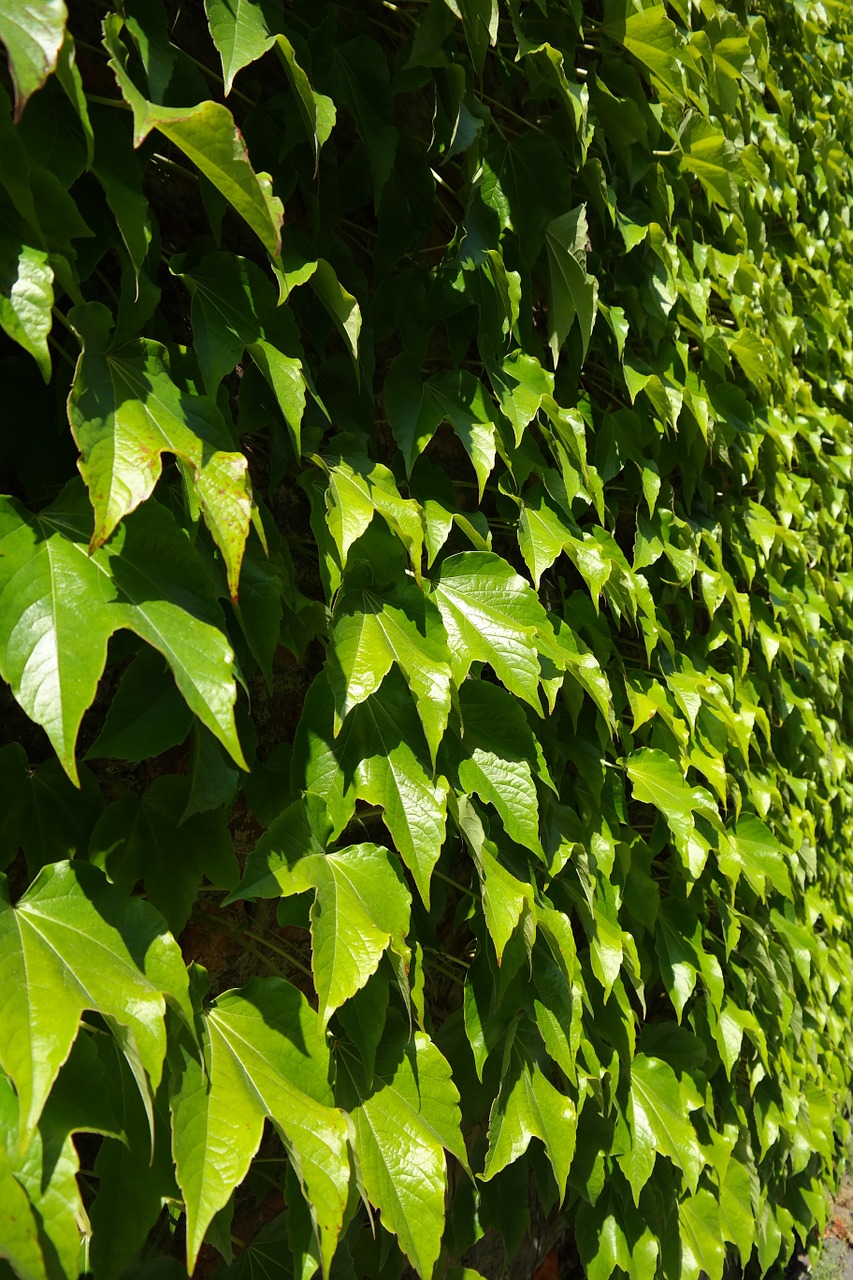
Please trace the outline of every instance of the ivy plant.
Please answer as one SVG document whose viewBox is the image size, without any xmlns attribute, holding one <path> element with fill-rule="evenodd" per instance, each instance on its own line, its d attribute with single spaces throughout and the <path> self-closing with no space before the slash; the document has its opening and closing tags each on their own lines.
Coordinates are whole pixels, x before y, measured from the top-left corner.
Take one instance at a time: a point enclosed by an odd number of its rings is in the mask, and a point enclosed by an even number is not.
<svg viewBox="0 0 853 1280">
<path fill-rule="evenodd" d="M 180 1276 L 460 1280 L 529 1274 L 525 1240 L 557 1242 L 591 1280 L 721 1280 L 722 1274 L 781 1275 L 795 1250 L 818 1248 L 848 1127 L 853 1069 L 853 780 L 851 462 L 853 20 L 842 0 L 183 0 L 3 0 L 0 29 L 9 69 L 0 73 L 0 659 L 4 705 L 0 798 L 0 1273 L 24 1280 L 174 1280 Z"/>
</svg>

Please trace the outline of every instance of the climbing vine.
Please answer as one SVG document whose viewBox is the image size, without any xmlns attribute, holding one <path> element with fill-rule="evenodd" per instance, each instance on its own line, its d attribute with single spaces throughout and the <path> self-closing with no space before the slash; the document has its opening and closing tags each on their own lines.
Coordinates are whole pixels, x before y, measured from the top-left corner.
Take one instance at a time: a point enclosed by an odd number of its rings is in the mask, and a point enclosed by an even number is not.
<svg viewBox="0 0 853 1280">
<path fill-rule="evenodd" d="M 0 78 L 0 670 L 6 691 L 0 783 L 0 1270 L 26 1280 L 274 1276 L 289 1280 L 522 1275 L 523 1241 L 564 1242 L 590 1280 L 720 1280 L 728 1264 L 779 1276 L 795 1249 L 818 1246 L 838 1159 L 849 1133 L 853 938 L 851 391 L 853 21 L 839 0 L 288 0 L 4 0 L 0 24 L 10 72 Z"/>
</svg>

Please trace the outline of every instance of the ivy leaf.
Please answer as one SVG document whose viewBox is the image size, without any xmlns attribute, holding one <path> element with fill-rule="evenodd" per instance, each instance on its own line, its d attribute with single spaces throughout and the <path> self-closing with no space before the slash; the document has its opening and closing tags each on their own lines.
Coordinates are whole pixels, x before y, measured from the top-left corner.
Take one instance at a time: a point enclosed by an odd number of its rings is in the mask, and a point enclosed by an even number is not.
<svg viewBox="0 0 853 1280">
<path fill-rule="evenodd" d="M 330 135 L 336 119 L 336 109 L 331 99 L 313 89 L 306 74 L 298 62 L 292 44 L 283 34 L 276 37 L 276 49 L 296 95 L 299 108 L 304 120 L 314 154 L 315 174 L 319 160 L 319 151 Z"/>
<path fill-rule="evenodd" d="M 444 1202 L 447 1183 L 445 1149 L 467 1169 L 467 1155 L 460 1131 L 459 1097 L 447 1062 L 428 1036 L 418 1031 L 408 1043 L 398 1035 L 379 1047 L 372 1078 L 369 1082 L 360 1061 L 353 1054 L 342 1051 L 339 1070 L 339 1097 L 350 1113 L 355 1132 L 361 1175 L 368 1200 L 379 1209 L 383 1225 L 397 1236 L 399 1245 L 423 1280 L 429 1280 L 438 1257 L 444 1225 Z"/>
<path fill-rule="evenodd" d="M 407 475 L 411 474 L 414 463 L 432 438 L 445 415 L 445 408 L 432 393 L 429 383 L 422 377 L 419 360 L 404 352 L 392 362 L 384 386 L 384 395 L 387 414 L 394 438 L 403 456 Z"/>
<path fill-rule="evenodd" d="M 54 298 L 54 272 L 46 252 L 3 237 L 0 241 L 0 326 L 11 339 L 16 342 L 34 358 L 45 382 L 49 383 L 51 376 L 51 361 L 47 338 L 52 326 L 52 309 Z"/>
<path fill-rule="evenodd" d="M 560 349 L 576 318 L 581 329 L 584 359 L 588 348 L 595 319 L 598 291 L 598 281 L 586 273 L 586 246 L 588 231 L 585 205 L 581 205 L 548 223 L 545 234 L 550 276 L 551 304 L 549 311 L 549 339 L 555 368 L 558 362 Z"/>
<path fill-rule="evenodd" d="M 127 627 L 164 654 L 187 703 L 241 766 L 245 766 L 232 715 L 236 693 L 233 675 L 233 653 L 218 625 L 218 610 L 209 582 L 189 543 L 163 507 L 149 502 L 125 521 L 108 543 L 90 556 L 91 514 L 80 486 L 74 482 L 36 518 L 11 499 L 0 499 L 0 670 L 25 712 L 45 729 L 69 777 L 77 782 L 74 748 L 81 719 L 92 700 L 105 663 L 108 638 L 119 628 Z M 24 606 L 29 610 L 30 627 L 25 634 L 14 628 Z"/>
<path fill-rule="evenodd" d="M 538 630 L 551 628 L 545 611 L 532 590 L 504 559 L 492 553 L 464 552 L 445 559 L 432 586 L 432 593 L 441 612 L 448 638 L 454 680 L 460 687 L 473 661 L 487 661 L 507 689 L 540 711 L 538 687 L 540 669 L 536 636 Z"/>
<path fill-rule="evenodd" d="M 64 37 L 67 12 L 65 3 L 60 0 L 10 0 L 0 13 L 0 39 L 6 48 L 15 91 L 15 121 L 20 120 L 24 107 L 33 93 L 40 88 L 55 69 Z"/>
<path fill-rule="evenodd" d="M 412 584 L 400 584 L 392 595 L 370 587 L 345 593 L 337 604 L 330 648 L 329 679 L 335 698 L 335 729 L 339 733 L 341 723 L 353 708 L 374 694 L 395 662 L 414 696 L 433 762 L 446 726 L 450 707 L 450 657 L 441 618 L 433 602 Z"/>
<path fill-rule="evenodd" d="M 34 877 L 43 866 L 86 852 L 89 835 L 103 805 L 97 782 L 88 769 L 80 770 L 80 788 L 73 787 L 57 758 L 49 759 L 30 772 L 26 758 L 20 746 L 5 747 L 0 755 L 4 767 L 3 798 L 6 802 L 0 832 L 0 839 L 12 857 L 19 847 L 24 850 L 30 876 Z"/>
<path fill-rule="evenodd" d="M 494 805 L 509 836 L 539 857 L 544 857 L 539 835 L 539 807 L 534 776 L 541 767 L 534 738 L 522 709 L 504 690 L 485 681 L 468 679 L 459 689 L 459 725 L 454 724 L 450 753 L 455 763 L 460 787 L 466 792 L 477 794 L 484 802 Z"/>
<path fill-rule="evenodd" d="M 335 1106 L 329 1081 L 329 1047 L 304 996 L 282 978 L 252 979 L 244 988 L 220 995 L 204 1016 L 204 1062 L 183 1045 L 172 1093 L 173 1145 L 177 1174 L 187 1213 L 187 1269 L 191 1272 L 209 1224 L 245 1176 L 260 1143 L 265 1119 L 269 1117 L 280 1135 L 309 1205 L 324 1269 L 327 1273 L 344 1216 L 349 1176 L 346 1121 Z"/>
<path fill-rule="evenodd" d="M 111 758 L 135 762 L 152 758 L 185 741 L 192 727 L 193 715 L 180 693 L 162 655 L 153 649 L 144 646 L 127 668 L 107 712 L 102 730 L 86 755 L 86 759 Z"/>
<path fill-rule="evenodd" d="M 251 519 L 251 489 L 245 455 L 227 450 L 228 432 L 218 410 L 207 399 L 182 393 L 170 377 L 165 347 L 142 339 L 106 352 L 102 344 L 105 309 L 93 303 L 85 312 L 77 308 L 71 317 L 83 334 L 84 350 L 77 367 L 69 402 L 69 419 L 82 456 L 79 468 L 90 494 L 96 519 L 90 547 L 93 551 L 107 539 L 122 519 L 150 496 L 161 473 L 163 452 L 169 451 L 187 465 L 206 523 L 224 558 L 232 597 L 236 599 L 240 565 Z"/>
<path fill-rule="evenodd" d="M 717 825 L 721 826 L 716 804 L 709 793 L 702 788 L 690 788 L 676 762 L 664 752 L 657 749 L 644 748 L 633 753 L 627 760 L 627 772 L 632 782 L 634 798 L 639 801 L 652 804 L 664 815 L 679 848 L 689 865 L 689 850 L 695 831 L 694 812 L 698 811 Z"/>
<path fill-rule="evenodd" d="M 368 528 L 375 514 L 379 513 L 385 520 L 392 532 L 398 536 L 408 551 L 415 574 L 419 576 L 424 534 L 422 514 L 418 502 L 401 496 L 391 472 L 381 464 L 369 462 L 365 459 L 343 458 L 337 460 L 322 460 L 329 477 L 326 501 L 329 530 L 339 552 L 341 567 L 345 567 L 350 547 Z"/>
<path fill-rule="evenodd" d="M 116 1029 L 124 1052 L 141 1063 L 138 1084 L 155 1092 L 160 1079 L 165 1051 L 164 995 L 191 1027 L 194 1019 L 189 1002 L 186 971 L 175 941 L 163 931 L 161 918 L 148 904 L 128 898 L 89 864 L 60 862 L 46 867 L 13 909 L 4 886 L 0 915 L 0 1064 L 13 1080 L 21 1103 L 21 1146 L 29 1144 L 51 1087 L 75 1040 L 83 1010 L 99 1011 Z"/>
<path fill-rule="evenodd" d="M 433 376 L 428 383 L 428 391 L 446 419 L 450 422 L 470 458 L 476 474 L 481 500 L 487 479 L 494 468 L 496 446 L 495 442 L 494 407 L 487 401 L 485 388 L 480 381 L 464 370 L 447 370 Z"/>
<path fill-rule="evenodd" d="M 720 1227 L 720 1208 L 717 1198 L 704 1186 L 694 1194 L 686 1197 L 679 1203 L 678 1208 L 681 1248 L 681 1275 L 684 1280 L 699 1280 L 700 1275 L 707 1275 L 708 1280 L 722 1280 L 726 1256 L 725 1244 Z"/>
<path fill-rule="evenodd" d="M 398 866 L 386 849 L 368 843 L 326 853 L 307 826 L 298 801 L 284 812 L 259 841 L 246 866 L 243 880 L 228 901 L 240 898 L 279 895 L 285 897 L 314 889 L 314 901 L 311 913 L 312 969 L 320 1003 L 320 1019 L 324 1029 L 332 1013 L 366 984 L 389 946 L 400 955 L 408 955 L 404 939 L 408 931 L 411 898 Z"/>
<path fill-rule="evenodd" d="M 705 121 L 693 121 L 684 141 L 686 148 L 680 162 L 681 168 L 697 176 L 712 202 L 734 213 L 740 213 L 738 182 L 742 175 L 738 156 L 734 146 L 723 133 Z"/>
<path fill-rule="evenodd" d="M 631 1137 L 631 1149 L 617 1159 L 631 1186 L 635 1204 L 639 1203 L 640 1192 L 653 1172 L 657 1152 L 669 1157 L 683 1171 L 688 1186 L 695 1191 L 704 1160 L 695 1130 L 687 1117 L 690 1111 L 699 1105 L 699 1100 L 677 1078 L 671 1067 L 661 1060 L 639 1052 L 631 1062 L 631 1077 L 627 1116 Z"/>
<path fill-rule="evenodd" d="M 734 829 L 727 834 L 746 877 L 759 896 L 764 897 L 768 880 L 778 892 L 787 897 L 791 897 L 791 885 L 785 857 L 779 843 L 765 823 L 754 814 L 742 814 L 735 825 Z"/>
<path fill-rule="evenodd" d="M 234 77 L 242 68 L 261 57 L 273 43 L 274 38 L 269 32 L 263 6 L 248 0 L 238 0 L 233 6 L 224 0 L 205 0 L 205 7 L 211 38 L 220 56 L 225 96 L 230 93 Z"/>
<path fill-rule="evenodd" d="M 573 1101 L 556 1089 L 516 1033 L 507 1044 L 500 1090 L 492 1106 L 489 1121 L 489 1143 L 482 1180 L 488 1181 L 524 1154 L 532 1138 L 538 1138 L 543 1144 L 553 1171 L 560 1200 L 564 1197 L 568 1175 L 574 1154 L 577 1128 L 577 1113 Z"/>
<path fill-rule="evenodd" d="M 311 280 L 312 287 L 331 317 L 351 355 L 358 373 L 358 347 L 362 321 L 360 308 L 356 298 L 342 286 L 331 264 L 322 259 L 318 259 Z"/>
<path fill-rule="evenodd" d="M 104 21 L 105 44 L 110 54 L 110 64 L 125 100 L 133 109 L 135 146 L 139 146 L 153 129 L 157 130 L 187 156 L 253 230 L 272 256 L 278 258 L 281 248 L 282 202 L 272 194 L 271 180 L 267 174 L 254 172 L 241 135 L 229 110 L 219 103 L 207 101 L 185 109 L 161 106 L 148 102 L 134 85 L 125 67 L 126 54 L 119 38 L 123 20 L 111 13 Z"/>
<path fill-rule="evenodd" d="M 154 1137 L 152 1154 L 148 1118 L 131 1071 L 113 1044 L 101 1051 L 101 1086 L 114 1103 L 121 1118 L 121 1132 L 102 1144 L 95 1161 L 94 1171 L 99 1181 L 98 1193 L 89 1210 L 92 1231 L 91 1266 L 105 1280 L 118 1280 L 143 1246 L 161 1211 L 164 1198 L 178 1199 L 172 1159 L 166 1090 L 162 1085 L 154 1104 Z M 47 1106 L 49 1111 L 55 1095 L 55 1089 Z"/>
<path fill-rule="evenodd" d="M 34 1211 L 26 1191 L 14 1174 L 14 1168 L 5 1148 L 0 1148 L 0 1258 L 8 1260 L 13 1270 L 13 1274 L 23 1280 L 49 1280 L 39 1236 L 38 1224 Z"/>
<path fill-rule="evenodd" d="M 314 683 L 305 701 L 310 710 L 303 718 L 294 745 L 293 784 L 322 799 L 327 807 L 334 835 L 339 834 L 352 816 L 357 798 L 382 806 L 386 825 L 426 904 L 429 900 L 430 875 L 444 844 L 447 784 L 443 776 L 434 781 L 422 744 L 423 736 L 413 702 L 399 673 L 391 670 L 376 693 L 350 713 L 338 736 L 333 733 L 334 702 L 329 684 L 322 676 Z"/>
<path fill-rule="evenodd" d="M 681 60 L 677 29 L 667 14 L 664 4 L 658 3 L 638 12 L 629 13 L 625 19 L 606 24 L 603 28 L 607 34 L 620 43 L 656 78 L 675 96 L 682 100 L 684 96 L 683 78 L 679 64 Z"/>
<path fill-rule="evenodd" d="M 90 842 L 89 859 L 108 873 L 112 881 L 129 893 L 139 880 L 143 881 L 149 902 L 162 914 L 176 936 L 187 922 L 203 876 L 219 887 L 232 888 L 237 881 L 239 869 L 223 813 L 200 813 L 182 820 L 187 806 L 189 784 L 185 778 L 165 775 L 156 779 L 142 797 L 124 796 L 106 809 L 95 826 Z"/>
</svg>

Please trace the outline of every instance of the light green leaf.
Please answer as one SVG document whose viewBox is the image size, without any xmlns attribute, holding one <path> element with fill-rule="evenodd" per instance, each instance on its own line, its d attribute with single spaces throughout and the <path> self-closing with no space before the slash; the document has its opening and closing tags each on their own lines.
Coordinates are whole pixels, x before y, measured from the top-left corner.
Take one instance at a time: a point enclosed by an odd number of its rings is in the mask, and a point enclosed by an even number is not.
<svg viewBox="0 0 853 1280">
<path fill-rule="evenodd" d="M 343 595 L 337 603 L 329 653 L 329 678 L 335 697 L 335 727 L 337 732 L 351 709 L 375 693 L 393 663 L 397 665 L 413 694 L 433 762 L 445 729 L 450 708 L 450 657 L 441 618 L 432 600 L 413 584 L 401 583 L 392 594 L 369 587 Z"/>
<path fill-rule="evenodd" d="M 761 897 L 765 897 L 767 880 L 785 897 L 791 897 L 791 884 L 784 853 L 778 841 L 764 822 L 754 814 L 742 814 L 728 836 L 734 850 L 741 863 L 743 872 L 754 889 Z"/>
<path fill-rule="evenodd" d="M 555 368 L 558 362 L 560 350 L 576 318 L 581 329 L 584 359 L 588 349 L 596 314 L 598 291 L 598 281 L 586 273 L 586 247 L 588 231 L 585 205 L 581 205 L 548 223 L 545 233 L 550 278 L 549 339 Z"/>
<path fill-rule="evenodd" d="M 254 979 L 245 987 L 220 996 L 204 1016 L 205 1048 L 203 1064 L 184 1044 L 180 1048 L 182 1062 L 172 1092 L 173 1144 L 178 1181 L 183 1193 L 187 1217 L 187 1265 L 191 1272 L 209 1224 L 245 1176 L 260 1143 L 266 1117 L 272 1120 L 284 1144 L 310 1208 L 324 1269 L 327 1273 L 342 1223 L 349 1178 L 345 1117 L 333 1106 L 328 1045 L 304 996 L 282 978 Z"/>
<path fill-rule="evenodd" d="M 225 96 L 230 93 L 234 77 L 240 69 L 261 57 L 273 43 L 274 37 L 269 32 L 263 6 L 253 0 L 206 0 L 204 5 L 211 37 L 221 60 Z"/>
<path fill-rule="evenodd" d="M 499 1093 L 492 1106 L 489 1122 L 489 1143 L 482 1180 L 488 1181 L 524 1154 L 532 1137 L 536 1137 L 543 1143 L 554 1174 L 560 1200 L 564 1197 L 569 1170 L 574 1156 L 578 1114 L 572 1100 L 557 1090 L 516 1034 L 508 1051 Z"/>
<path fill-rule="evenodd" d="M 699 1099 L 677 1079 L 671 1067 L 662 1060 L 640 1053 L 635 1056 L 631 1064 L 627 1118 L 631 1136 L 631 1147 L 628 1153 L 617 1158 L 631 1186 L 635 1204 L 639 1203 L 640 1192 L 652 1173 L 658 1152 L 669 1157 L 683 1172 L 688 1185 L 694 1192 L 705 1160 L 695 1131 L 689 1120 L 689 1112 L 699 1106 Z"/>
<path fill-rule="evenodd" d="M 34 92 L 40 88 L 55 69 L 64 37 L 67 10 L 63 0 L 4 0 L 0 15 L 0 40 L 5 45 L 15 90 L 15 122 L 19 120 L 27 101 Z"/>
<path fill-rule="evenodd" d="M 658 3 L 639 12 L 631 12 L 625 19 L 605 25 L 602 30 L 620 43 L 658 80 L 675 96 L 680 99 L 684 98 L 683 78 L 680 66 L 681 52 L 677 29 L 667 14 L 664 4 Z"/>
<path fill-rule="evenodd" d="M 432 1276 L 444 1228 L 447 1180 L 445 1150 L 449 1151 L 467 1169 L 467 1155 L 460 1131 L 459 1098 L 448 1064 L 428 1036 L 419 1031 L 407 1043 L 400 1037 L 379 1047 L 372 1079 L 369 1083 L 356 1056 L 343 1050 L 339 1060 L 339 1100 L 348 1107 L 354 1126 L 361 1175 L 368 1200 L 379 1209 L 383 1225 L 397 1236 L 398 1243 L 423 1280 Z"/>
<path fill-rule="evenodd" d="M 705 121 L 693 121 L 688 132 L 685 151 L 680 161 L 681 168 L 699 178 L 711 201 L 715 204 L 734 213 L 740 213 L 738 186 L 743 176 L 738 154 L 734 146 L 721 131 Z"/>
<path fill-rule="evenodd" d="M 88 864 L 60 862 L 46 867 L 13 909 L 4 888 L 0 916 L 0 1064 L 14 1082 L 21 1105 L 21 1148 L 29 1143 L 53 1083 L 75 1040 L 83 1010 L 98 1011 L 118 1028 L 123 1052 L 137 1056 L 154 1092 L 159 1084 L 165 1051 L 164 996 L 192 1026 L 186 971 L 177 945 L 164 929 L 161 917 L 145 903 L 130 898 L 110 884 L 98 870 Z"/>
<path fill-rule="evenodd" d="M 542 368 L 537 358 L 519 349 L 505 357 L 501 365 L 489 368 L 489 374 L 493 389 L 503 412 L 512 425 L 516 446 L 520 445 L 524 432 L 537 413 L 545 397 L 553 395 L 554 375 Z"/>
<path fill-rule="evenodd" d="M 39 1237 L 38 1222 L 26 1190 L 15 1176 L 14 1167 L 5 1148 L 0 1146 L 0 1259 L 6 1259 L 11 1264 L 12 1274 L 20 1280 L 48 1280 L 48 1273 Z"/>
<path fill-rule="evenodd" d="M 324 1029 L 332 1013 L 359 990 L 376 970 L 383 953 L 389 946 L 403 956 L 408 954 L 404 939 L 409 927 L 410 896 L 399 866 L 385 849 L 370 844 L 354 845 L 336 852 L 323 853 L 313 836 L 298 838 L 293 833 L 306 825 L 298 813 L 298 802 L 283 813 L 259 841 L 248 862 L 244 878 L 231 898 L 279 895 L 285 897 L 314 889 L 314 904 L 311 911 L 312 969 L 320 1003 L 320 1019 Z"/>
<path fill-rule="evenodd" d="M 148 102 L 133 84 L 125 67 L 126 54 L 119 38 L 122 21 L 117 15 L 108 15 L 105 21 L 105 43 L 111 55 L 110 62 L 123 96 L 133 110 L 135 146 L 139 146 L 153 129 L 157 130 L 187 156 L 248 224 L 271 254 L 276 257 L 280 254 L 283 205 L 273 194 L 269 175 L 254 172 L 241 135 L 228 109 L 219 103 L 207 101 L 185 109 L 161 106 Z"/>
<path fill-rule="evenodd" d="M 188 541 L 162 506 L 151 502 L 129 518 L 106 545 L 90 556 L 91 514 L 82 487 L 76 481 L 35 518 L 10 499 L 0 499 L 0 672 L 28 716 L 44 727 L 68 775 L 77 781 L 74 749 L 81 718 L 92 701 L 105 663 L 108 638 L 122 626 L 131 630 L 165 655 L 186 702 L 243 768 L 244 763 L 232 715 L 236 693 L 233 672 L 233 653 L 221 629 L 221 618 L 210 584 Z M 27 609 L 28 625 L 24 632 L 15 623 Z"/>
<path fill-rule="evenodd" d="M 720 1223 L 720 1209 L 717 1199 L 710 1190 L 704 1187 L 680 1202 L 678 1208 L 681 1248 L 681 1280 L 699 1280 L 700 1275 L 708 1276 L 708 1280 L 721 1280 L 724 1270 L 726 1251 Z"/>
<path fill-rule="evenodd" d="M 540 671 L 536 631 L 550 629 L 547 615 L 532 589 L 502 558 L 492 553 L 464 552 L 444 560 L 432 585 L 432 593 L 441 612 L 448 637 L 454 681 L 461 687 L 473 661 L 487 662 L 509 691 L 524 699 L 538 712 L 540 708 L 538 686 Z"/>
<path fill-rule="evenodd" d="M 717 806 L 711 795 L 702 788 L 690 788 L 675 760 L 661 750 L 644 748 L 633 753 L 626 762 L 627 771 L 632 783 L 634 798 L 641 802 L 652 804 L 664 815 L 686 864 L 690 865 L 690 848 L 694 840 L 695 826 L 694 813 L 698 812 L 721 829 Z"/>
<path fill-rule="evenodd" d="M 54 299 L 54 273 L 46 253 L 30 246 L 19 244 L 3 236 L 0 240 L 0 326 L 10 338 L 33 356 L 46 383 L 51 379 L 51 361 L 47 340 L 52 324 L 51 310 Z"/>
<path fill-rule="evenodd" d="M 241 560 L 251 520 L 251 488 L 245 455 L 228 450 L 228 432 L 216 407 L 209 400 L 182 392 L 170 378 L 166 348 L 142 339 L 105 352 L 92 328 L 103 321 L 103 309 L 93 303 L 97 310 L 74 310 L 73 319 L 84 331 L 84 346 L 72 387 L 68 410 L 74 436 L 82 455 L 79 468 L 90 494 L 96 518 L 90 549 L 99 548 L 126 515 L 149 498 L 162 471 L 162 453 L 170 452 L 187 465 L 206 523 L 224 559 L 232 597 L 236 599 Z"/>
<path fill-rule="evenodd" d="M 447 782 L 443 777 L 433 777 L 414 704 L 399 672 L 391 670 L 376 693 L 351 711 L 338 736 L 333 733 L 334 700 L 328 682 L 321 675 L 309 692 L 294 748 L 294 784 L 323 799 L 336 837 L 354 813 L 356 797 L 383 807 L 383 820 L 425 903 L 429 904 L 429 881 L 445 837 Z"/>
<path fill-rule="evenodd" d="M 341 567 L 345 567 L 350 546 L 367 530 L 376 512 L 382 515 L 392 532 L 398 536 L 408 551 L 415 574 L 419 577 L 423 545 L 423 517 L 419 504 L 412 499 L 402 499 L 390 470 L 381 464 L 370 462 L 366 459 L 343 458 L 321 460 L 330 477 L 326 497 L 329 528 L 340 555 Z"/>
</svg>

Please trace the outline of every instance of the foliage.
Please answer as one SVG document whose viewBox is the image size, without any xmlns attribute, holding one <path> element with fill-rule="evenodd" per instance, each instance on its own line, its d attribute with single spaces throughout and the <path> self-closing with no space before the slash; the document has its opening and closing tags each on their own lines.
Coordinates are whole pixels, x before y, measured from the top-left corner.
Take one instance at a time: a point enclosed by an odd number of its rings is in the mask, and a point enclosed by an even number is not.
<svg viewBox="0 0 853 1280">
<path fill-rule="evenodd" d="M 853 23 L 842 0 L 400 0 L 400 4 L 135 0 L 5 0 L 0 20 L 11 75 L 0 88 L 0 381 L 6 406 L 0 508 L 0 672 L 10 688 L 0 768 L 3 880 L 0 944 L 0 1269 L 26 1280 L 200 1275 L 326 1277 L 477 1276 L 477 1241 L 500 1236 L 509 1259 L 536 1215 L 561 1211 L 589 1280 L 720 1280 L 728 1258 L 777 1275 L 794 1248 L 819 1240 L 835 1164 L 848 1134 L 853 896 L 850 672 L 853 557 L 849 530 Z"/>
</svg>

